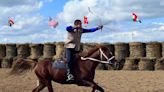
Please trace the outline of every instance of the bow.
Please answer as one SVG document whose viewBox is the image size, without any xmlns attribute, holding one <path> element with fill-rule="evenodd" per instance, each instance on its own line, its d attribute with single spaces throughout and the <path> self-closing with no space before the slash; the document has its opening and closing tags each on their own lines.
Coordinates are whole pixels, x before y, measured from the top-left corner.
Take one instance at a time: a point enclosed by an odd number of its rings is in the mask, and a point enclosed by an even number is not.
<svg viewBox="0 0 164 92">
<path fill-rule="evenodd" d="M 99 21 L 100 25 L 97 26 L 103 26 L 102 22 L 101 17 L 96 14 L 92 11 L 91 10 L 89 6 L 88 9 L 89 13 L 90 13 L 97 17 Z M 102 32 L 102 27 L 101 30 Z"/>
</svg>

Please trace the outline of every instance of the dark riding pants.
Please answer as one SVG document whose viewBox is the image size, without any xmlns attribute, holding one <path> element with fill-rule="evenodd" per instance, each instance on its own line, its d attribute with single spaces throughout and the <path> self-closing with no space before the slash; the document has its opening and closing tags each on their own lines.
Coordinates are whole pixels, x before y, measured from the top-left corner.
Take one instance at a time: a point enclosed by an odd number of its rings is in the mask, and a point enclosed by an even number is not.
<svg viewBox="0 0 164 92">
<path fill-rule="evenodd" d="M 74 48 L 66 48 L 66 55 L 68 66 L 69 70 L 70 68 L 70 73 L 72 73 L 73 63 L 74 58 L 75 50 Z"/>
</svg>

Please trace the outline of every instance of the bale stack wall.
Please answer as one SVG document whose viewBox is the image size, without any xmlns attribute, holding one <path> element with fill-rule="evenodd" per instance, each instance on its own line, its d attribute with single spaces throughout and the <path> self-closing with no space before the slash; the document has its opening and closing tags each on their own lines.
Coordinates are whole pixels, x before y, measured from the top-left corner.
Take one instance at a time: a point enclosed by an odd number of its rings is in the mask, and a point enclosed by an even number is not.
<svg viewBox="0 0 164 92">
<path fill-rule="evenodd" d="M 163 57 L 164 59 L 164 42 L 161 43 L 157 42 L 142 43 L 140 42 L 135 42 L 131 43 L 114 43 L 116 44 L 104 43 L 100 45 L 106 45 L 115 56 L 116 58 L 120 63 L 121 68 L 119 69 L 130 70 L 135 70 L 137 66 L 134 69 L 135 64 L 137 64 L 135 60 L 131 60 L 132 58 L 137 59 L 142 58 L 139 62 L 138 66 L 139 70 L 155 70 L 163 70 L 164 66 L 163 62 L 164 62 Z M 49 44 L 51 43 L 41 44 L 17 44 L 19 45 L 13 44 L 0 44 L 0 67 L 6 68 L 11 67 L 12 62 L 17 58 L 14 57 L 22 58 L 26 58 L 30 56 L 30 58 L 35 59 L 39 59 L 40 57 L 47 58 L 63 58 L 65 59 L 66 57 L 64 44 L 63 42 L 59 42 L 54 44 L 55 43 Z M 84 43 L 82 46 L 85 53 L 85 54 L 88 53 L 89 50 L 96 47 L 97 43 Z M 109 65 L 105 64 L 101 64 L 97 67 L 100 69 L 106 70 L 111 69 Z M 155 61 L 151 58 L 155 58 L 159 60 Z M 128 57 L 131 59 L 126 59 Z M 55 47 L 56 44 L 56 49 Z M 55 54 L 56 52 L 56 56 Z"/>
</svg>

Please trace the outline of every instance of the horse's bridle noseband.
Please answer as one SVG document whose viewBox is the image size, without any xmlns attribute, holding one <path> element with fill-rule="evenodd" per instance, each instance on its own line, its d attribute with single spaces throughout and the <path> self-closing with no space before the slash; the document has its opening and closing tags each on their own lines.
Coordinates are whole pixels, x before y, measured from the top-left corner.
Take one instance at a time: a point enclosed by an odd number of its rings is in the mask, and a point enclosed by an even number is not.
<svg viewBox="0 0 164 92">
<path fill-rule="evenodd" d="M 116 57 L 114 56 L 113 56 L 109 58 L 105 55 L 101 48 L 99 49 L 100 53 L 100 58 L 102 62 L 103 55 L 105 57 L 109 65 L 110 64 L 114 64 L 110 61 Z M 110 52 L 111 54 L 112 56 L 112 52 Z"/>
</svg>

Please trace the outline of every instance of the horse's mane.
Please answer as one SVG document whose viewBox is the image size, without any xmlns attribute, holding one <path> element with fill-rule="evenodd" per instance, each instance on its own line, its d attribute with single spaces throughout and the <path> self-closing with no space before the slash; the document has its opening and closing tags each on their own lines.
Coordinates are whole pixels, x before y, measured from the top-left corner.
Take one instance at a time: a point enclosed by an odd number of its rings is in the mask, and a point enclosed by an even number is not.
<svg viewBox="0 0 164 92">
<path fill-rule="evenodd" d="M 91 49 L 90 48 L 88 52 L 83 52 L 83 57 L 87 57 L 91 56 L 94 52 L 101 48 L 102 49 L 109 49 L 105 46 L 101 45 L 97 45 L 95 48 Z"/>
</svg>

